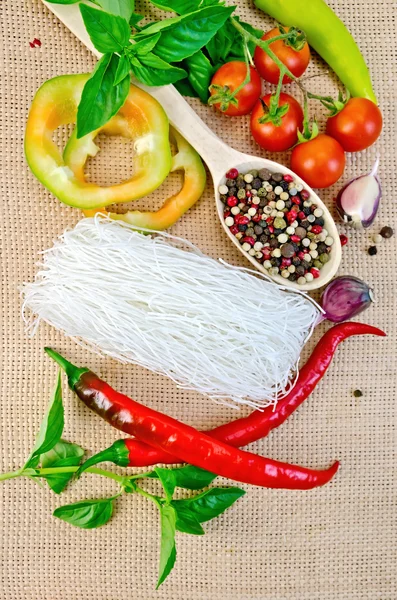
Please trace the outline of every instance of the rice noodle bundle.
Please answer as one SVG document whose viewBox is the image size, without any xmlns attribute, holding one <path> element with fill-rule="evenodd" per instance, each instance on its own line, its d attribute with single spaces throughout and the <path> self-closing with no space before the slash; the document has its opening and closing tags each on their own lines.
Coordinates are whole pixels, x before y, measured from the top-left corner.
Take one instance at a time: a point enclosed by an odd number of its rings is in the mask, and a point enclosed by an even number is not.
<svg viewBox="0 0 397 600">
<path fill-rule="evenodd" d="M 25 284 L 22 290 L 24 298 L 23 314 L 31 333 L 44 320 L 85 346 L 123 362 L 134 363 L 171 378 L 182 388 L 198 391 L 218 401 L 231 401 L 259 408 L 275 402 L 292 387 L 291 377 L 296 370 L 302 346 L 310 335 L 319 316 L 318 307 L 304 294 L 284 289 L 262 276 L 254 276 L 250 270 L 231 266 L 208 257 L 188 242 L 162 233 L 144 235 L 125 223 L 99 216 L 81 220 L 73 230 L 66 231 L 51 249 L 44 252 L 44 260 L 34 282 Z M 33 313 L 26 317 L 26 308 Z"/>
</svg>

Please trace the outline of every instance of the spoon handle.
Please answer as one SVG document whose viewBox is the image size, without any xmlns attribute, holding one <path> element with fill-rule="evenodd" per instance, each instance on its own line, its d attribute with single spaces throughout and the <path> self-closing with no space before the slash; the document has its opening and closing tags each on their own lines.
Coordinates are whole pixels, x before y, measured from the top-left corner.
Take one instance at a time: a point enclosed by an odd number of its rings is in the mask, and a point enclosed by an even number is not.
<svg viewBox="0 0 397 600">
<path fill-rule="evenodd" d="M 222 176 L 227 169 L 234 164 L 241 162 L 242 154 L 226 145 L 200 118 L 197 114 L 184 99 L 174 86 L 170 85 L 159 87 L 147 86 L 138 82 L 133 82 L 139 87 L 143 89 L 158 100 L 166 112 L 171 123 L 187 140 L 197 151 L 206 163 L 215 181 Z M 97 56 L 102 56 L 94 47 L 85 28 L 79 9 L 78 4 L 57 4 L 49 3 L 42 1 L 74 35 L 90 50 Z"/>
</svg>

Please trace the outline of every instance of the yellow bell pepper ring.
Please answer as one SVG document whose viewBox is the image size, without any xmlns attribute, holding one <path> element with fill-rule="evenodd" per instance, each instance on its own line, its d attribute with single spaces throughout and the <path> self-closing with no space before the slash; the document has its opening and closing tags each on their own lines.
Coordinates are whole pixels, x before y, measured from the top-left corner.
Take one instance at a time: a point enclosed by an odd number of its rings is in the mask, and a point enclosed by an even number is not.
<svg viewBox="0 0 397 600">
<path fill-rule="evenodd" d="M 368 68 L 357 44 L 344 24 L 324 0 L 254 0 L 256 6 L 285 26 L 294 26 L 304 31 L 309 44 L 326 62 L 334 71 L 350 92 L 352 96 L 366 98 L 377 103 Z"/>
<path fill-rule="evenodd" d="M 137 227 L 141 227 L 147 229 L 162 230 L 170 227 L 188 210 L 196 203 L 201 196 L 204 190 L 206 182 L 206 172 L 200 157 L 188 142 L 177 132 L 171 127 L 171 136 L 175 142 L 177 147 L 177 152 L 173 158 L 172 163 L 171 172 L 182 170 L 184 173 L 184 180 L 182 188 L 178 193 L 167 199 L 159 210 L 155 211 L 143 211 L 135 210 L 120 214 L 112 212 L 107 213 L 105 209 L 98 211 L 84 211 L 85 216 L 92 216 L 98 212 L 108 214 L 112 219 L 124 221 Z"/>
<path fill-rule="evenodd" d="M 78 140 L 73 132 L 62 157 L 58 148 L 52 140 L 53 132 L 60 126 L 75 123 L 78 105 L 84 85 L 90 74 L 61 76 L 51 79 L 41 86 L 34 97 L 28 117 L 25 139 L 25 152 L 28 164 L 35 176 L 60 200 L 66 204 L 82 209 L 91 209 L 135 200 L 149 194 L 160 186 L 171 169 L 172 159 L 169 141 L 169 124 L 167 116 L 160 104 L 151 95 L 136 87 L 131 85 L 126 101 L 119 113 L 104 126 Z M 86 181 L 84 175 L 84 166 L 87 158 L 96 154 L 98 148 L 93 141 L 100 131 L 110 135 L 120 134 L 135 141 L 134 174 L 130 179 L 115 185 L 104 187 Z M 74 158 L 68 165 L 65 161 L 65 156 Z"/>
</svg>

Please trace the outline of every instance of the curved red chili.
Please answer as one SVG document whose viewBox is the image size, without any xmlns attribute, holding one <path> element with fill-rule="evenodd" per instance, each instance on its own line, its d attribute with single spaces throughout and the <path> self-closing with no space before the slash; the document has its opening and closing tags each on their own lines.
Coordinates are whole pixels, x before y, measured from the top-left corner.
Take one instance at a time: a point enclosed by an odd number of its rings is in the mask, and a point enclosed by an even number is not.
<svg viewBox="0 0 397 600">
<path fill-rule="evenodd" d="M 298 489 L 309 489 L 323 485 L 330 481 L 338 469 L 339 463 L 335 462 L 329 469 L 318 471 L 277 461 L 234 448 L 168 416 L 143 405 L 116 391 L 92 372 L 85 368 L 79 369 L 49 348 L 45 350 L 67 373 L 70 386 L 84 403 L 117 429 L 134 436 L 146 442 L 151 446 L 175 455 L 179 461 L 186 462 L 221 476 L 244 483 L 273 488 Z"/>
<path fill-rule="evenodd" d="M 332 361 L 337 346 L 346 339 L 354 335 L 370 334 L 380 336 L 386 336 L 384 332 L 377 328 L 365 324 L 350 322 L 346 322 L 334 326 L 327 331 L 318 342 L 311 355 L 300 371 L 297 383 L 287 395 L 277 403 L 276 407 L 270 406 L 262 411 L 255 411 L 245 418 L 241 418 L 225 424 L 206 432 L 209 436 L 236 447 L 242 447 L 267 436 L 274 429 L 280 426 L 302 403 L 310 394 L 325 374 Z M 173 464 L 178 462 L 178 458 L 167 453 L 156 449 L 143 442 L 133 439 L 125 439 L 125 443 L 129 454 L 129 461 L 127 466 L 148 466 L 160 463 Z"/>
</svg>

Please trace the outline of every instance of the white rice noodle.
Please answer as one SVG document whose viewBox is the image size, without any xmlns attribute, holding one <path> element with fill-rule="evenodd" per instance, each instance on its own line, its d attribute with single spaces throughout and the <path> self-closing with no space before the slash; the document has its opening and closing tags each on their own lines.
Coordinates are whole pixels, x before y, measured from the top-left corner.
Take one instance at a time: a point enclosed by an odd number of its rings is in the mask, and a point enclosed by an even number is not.
<svg viewBox="0 0 397 600">
<path fill-rule="evenodd" d="M 187 241 L 162 233 L 143 234 L 125 223 L 99 216 L 81 220 L 73 230 L 66 231 L 51 249 L 44 252 L 44 260 L 34 282 L 23 285 L 23 316 L 32 335 L 42 319 L 85 346 L 123 362 L 136 364 L 169 377 L 182 388 L 197 391 L 217 401 L 229 404 L 236 403 L 262 408 L 277 401 L 292 388 L 302 347 L 312 332 L 320 313 L 319 307 L 306 295 L 281 287 L 248 269 L 234 267 L 209 258 Z"/>
</svg>

